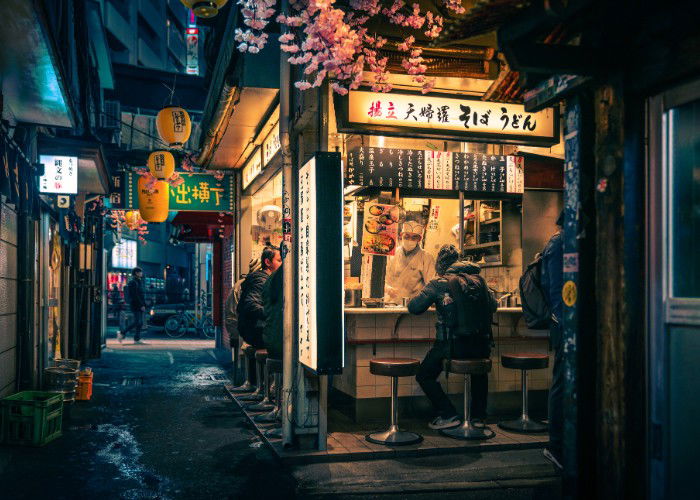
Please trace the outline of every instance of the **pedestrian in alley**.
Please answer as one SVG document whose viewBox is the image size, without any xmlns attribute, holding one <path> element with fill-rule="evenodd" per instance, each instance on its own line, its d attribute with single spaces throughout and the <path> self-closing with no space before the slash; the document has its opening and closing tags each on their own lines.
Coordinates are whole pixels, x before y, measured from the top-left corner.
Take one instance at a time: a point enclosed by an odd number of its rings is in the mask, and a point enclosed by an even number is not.
<svg viewBox="0 0 700 500">
<path fill-rule="evenodd" d="M 433 429 L 446 429 L 460 425 L 461 421 L 457 411 L 437 380 L 443 369 L 445 359 L 489 358 L 491 347 L 491 323 L 497 304 L 483 277 L 479 276 L 480 266 L 467 261 L 458 261 L 459 254 L 454 245 L 444 245 L 439 251 L 435 265 L 437 275 L 408 303 L 408 311 L 413 314 L 422 314 L 435 304 L 437 313 L 436 332 L 436 341 L 421 363 L 416 379 L 433 406 L 436 416 L 428 425 Z M 488 374 L 472 376 L 472 403 L 471 413 L 475 419 L 485 420 L 488 394 Z"/>
<path fill-rule="evenodd" d="M 117 333 L 117 340 L 121 343 L 125 339 L 127 334 L 134 329 L 134 344 L 141 344 L 140 336 L 143 325 L 146 306 L 145 296 L 143 289 L 143 272 L 141 268 L 135 267 L 132 271 L 132 276 L 127 285 L 126 290 L 127 298 L 133 318 L 130 324 L 122 331 Z"/>
<path fill-rule="evenodd" d="M 554 355 L 554 360 L 552 376 L 552 383 L 549 391 L 548 412 L 549 445 L 544 451 L 545 457 L 551 461 L 558 469 L 562 469 L 563 404 L 564 376 L 563 372 L 562 317 L 563 259 L 563 241 L 561 230 L 563 226 L 564 212 L 562 211 L 556 222 L 557 230 L 545 247 L 542 254 L 541 282 L 547 304 L 551 313 L 550 332 L 550 339 Z"/>
</svg>

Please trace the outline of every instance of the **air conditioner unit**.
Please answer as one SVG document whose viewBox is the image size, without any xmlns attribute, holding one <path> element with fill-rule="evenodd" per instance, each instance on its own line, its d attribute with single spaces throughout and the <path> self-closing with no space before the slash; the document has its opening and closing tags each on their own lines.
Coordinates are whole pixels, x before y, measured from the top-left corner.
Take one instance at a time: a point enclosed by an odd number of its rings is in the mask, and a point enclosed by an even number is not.
<svg viewBox="0 0 700 500">
<path fill-rule="evenodd" d="M 105 100 L 104 103 L 104 111 L 101 117 L 101 127 L 108 129 L 121 129 L 121 106 L 119 101 Z"/>
</svg>

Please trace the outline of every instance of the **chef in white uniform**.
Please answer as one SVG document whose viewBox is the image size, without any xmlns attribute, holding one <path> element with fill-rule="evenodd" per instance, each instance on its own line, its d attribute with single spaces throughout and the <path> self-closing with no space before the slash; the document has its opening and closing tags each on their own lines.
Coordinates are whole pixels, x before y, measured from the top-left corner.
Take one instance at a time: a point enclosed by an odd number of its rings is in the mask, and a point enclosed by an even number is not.
<svg viewBox="0 0 700 500">
<path fill-rule="evenodd" d="M 414 221 L 405 221 L 400 234 L 401 244 L 397 249 L 395 255 L 389 258 L 386 274 L 385 294 L 391 300 L 399 301 L 404 297 L 411 297 L 418 293 L 435 275 L 435 259 L 423 250 L 420 245 L 423 233 L 423 225 Z"/>
</svg>

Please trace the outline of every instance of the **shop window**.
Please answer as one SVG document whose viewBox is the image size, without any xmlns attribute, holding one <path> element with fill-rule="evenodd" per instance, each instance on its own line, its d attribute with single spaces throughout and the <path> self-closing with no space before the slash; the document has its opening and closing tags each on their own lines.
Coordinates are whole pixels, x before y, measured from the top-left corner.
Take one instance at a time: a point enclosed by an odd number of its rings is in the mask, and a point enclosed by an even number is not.
<svg viewBox="0 0 700 500">
<path fill-rule="evenodd" d="M 670 237 L 671 292 L 673 297 L 686 298 L 700 298 L 700 263 L 696 246 L 700 238 L 700 99 L 687 104 L 671 109 L 668 115 L 668 151 L 670 183 L 669 212 L 671 220 Z"/>
<path fill-rule="evenodd" d="M 251 258 L 259 258 L 265 246 L 279 247 L 282 240 L 282 176 L 280 172 L 272 178 L 260 189 L 252 195 L 251 228 L 252 247 Z"/>
</svg>

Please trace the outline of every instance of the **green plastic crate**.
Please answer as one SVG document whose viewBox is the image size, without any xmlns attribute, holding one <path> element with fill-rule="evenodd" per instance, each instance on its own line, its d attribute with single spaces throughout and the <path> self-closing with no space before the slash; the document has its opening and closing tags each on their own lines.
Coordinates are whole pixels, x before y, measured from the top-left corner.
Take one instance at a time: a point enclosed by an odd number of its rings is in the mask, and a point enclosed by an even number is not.
<svg viewBox="0 0 700 500">
<path fill-rule="evenodd" d="M 0 435 L 0 440 L 9 445 L 42 446 L 62 435 L 63 395 L 37 391 L 24 391 L 8 397 L 0 401 L 0 413 L 2 420 L 2 431 Z"/>
</svg>

